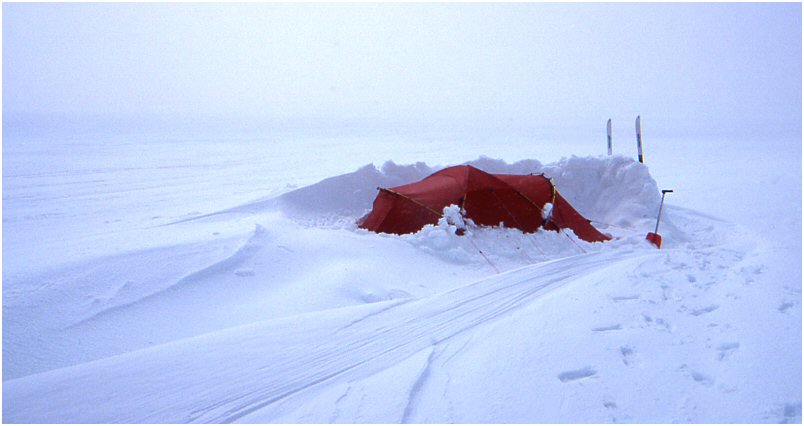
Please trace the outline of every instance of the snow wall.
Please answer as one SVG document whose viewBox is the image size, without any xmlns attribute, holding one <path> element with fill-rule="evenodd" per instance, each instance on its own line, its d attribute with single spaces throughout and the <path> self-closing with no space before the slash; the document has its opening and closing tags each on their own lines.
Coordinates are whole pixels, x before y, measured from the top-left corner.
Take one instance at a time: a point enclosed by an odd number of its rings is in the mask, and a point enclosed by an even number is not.
<svg viewBox="0 0 804 426">
<path fill-rule="evenodd" d="M 660 193 L 655 180 L 651 177 L 647 166 L 627 157 L 620 156 L 602 157 L 581 157 L 573 156 L 545 166 L 537 160 L 523 160 L 510 164 L 500 160 L 483 157 L 461 164 L 468 164 L 490 173 L 527 174 L 544 174 L 552 179 L 558 190 L 578 211 L 600 228 L 614 226 L 628 228 L 655 217 L 659 207 Z M 276 198 L 252 203 L 240 208 L 250 210 L 279 206 L 294 219 L 326 226 L 353 226 L 355 221 L 371 210 L 379 186 L 386 188 L 418 181 L 447 166 L 429 166 L 423 163 L 401 165 L 389 161 L 378 168 L 371 163 L 351 173 L 325 179 L 318 183 L 286 193 Z"/>
</svg>

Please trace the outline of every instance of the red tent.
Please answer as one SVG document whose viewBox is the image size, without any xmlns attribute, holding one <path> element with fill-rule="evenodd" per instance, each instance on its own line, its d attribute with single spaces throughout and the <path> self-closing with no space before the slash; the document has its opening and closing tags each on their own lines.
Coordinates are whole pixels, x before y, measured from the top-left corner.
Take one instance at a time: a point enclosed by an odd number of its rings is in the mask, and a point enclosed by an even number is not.
<svg viewBox="0 0 804 426">
<path fill-rule="evenodd" d="M 525 232 L 534 232 L 540 227 L 551 230 L 570 228 L 579 238 L 592 242 L 611 239 L 597 230 L 556 191 L 550 180 L 541 175 L 490 174 L 471 166 L 465 165 L 446 168 L 418 182 L 387 189 L 382 187 L 374 202 L 373 209 L 358 226 L 376 232 L 401 234 L 417 232 L 428 224 L 436 224 L 443 213 L 444 206 L 459 205 L 465 213 L 465 217 L 471 219 L 479 226 L 498 226 L 502 223 L 506 227 L 518 228 Z M 546 203 L 553 203 L 552 213 L 544 221 L 542 211 Z"/>
</svg>

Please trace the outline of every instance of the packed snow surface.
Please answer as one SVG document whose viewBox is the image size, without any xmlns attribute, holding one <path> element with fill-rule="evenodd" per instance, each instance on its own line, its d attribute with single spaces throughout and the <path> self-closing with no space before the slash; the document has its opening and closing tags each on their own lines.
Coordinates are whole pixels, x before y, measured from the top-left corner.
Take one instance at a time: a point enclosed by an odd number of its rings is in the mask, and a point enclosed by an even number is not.
<svg viewBox="0 0 804 426">
<path fill-rule="evenodd" d="M 569 231 L 526 234 L 514 229 L 468 227 L 466 235 L 456 236 L 457 208 L 447 207 L 442 221 L 409 235 L 376 234 L 357 228 L 356 221 L 370 210 L 378 189 L 417 181 L 444 167 L 462 162 L 446 147 L 432 164 L 412 161 L 361 164 L 365 150 L 349 154 L 320 141 L 302 162 L 293 144 L 277 144 L 269 157 L 258 144 L 162 140 L 109 142 L 53 141 L 40 150 L 20 142 L 3 148 L 3 421 L 11 423 L 418 423 L 801 422 L 801 147 L 756 151 L 747 143 L 724 153 L 733 161 L 715 160 L 705 166 L 688 162 L 702 145 L 675 145 L 672 151 L 656 147 L 656 167 L 625 156 L 574 155 L 543 163 L 533 158 L 509 162 L 482 156 L 467 163 L 491 173 L 545 173 L 574 207 L 614 240 L 587 244 Z M 671 185 L 677 190 L 666 199 L 660 230 L 665 245 L 658 251 L 644 236 L 654 230 L 662 189 Z M 754 164 L 750 177 L 732 166 L 739 160 Z"/>
</svg>

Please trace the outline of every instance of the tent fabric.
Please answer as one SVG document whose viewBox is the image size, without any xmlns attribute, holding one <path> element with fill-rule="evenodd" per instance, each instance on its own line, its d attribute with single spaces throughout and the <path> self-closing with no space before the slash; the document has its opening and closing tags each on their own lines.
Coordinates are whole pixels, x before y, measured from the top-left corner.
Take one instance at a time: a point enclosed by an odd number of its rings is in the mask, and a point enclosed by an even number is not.
<svg viewBox="0 0 804 426">
<path fill-rule="evenodd" d="M 552 212 L 547 223 L 544 224 L 544 228 L 550 230 L 559 230 L 565 228 L 570 228 L 580 238 L 586 241 L 595 242 L 610 240 L 611 238 L 603 234 L 594 227 L 589 220 L 582 216 L 555 188 L 548 178 L 541 175 L 507 175 L 497 174 L 496 176 L 513 187 L 535 203 L 539 202 L 543 206 L 545 202 L 551 202 L 553 206 Z M 548 193 L 550 198 L 548 201 L 542 201 Z"/>
<path fill-rule="evenodd" d="M 460 205 L 465 217 L 480 226 L 502 226 L 519 229 L 529 233 L 542 228 L 550 230 L 572 229 L 579 238 L 591 242 L 611 239 L 597 230 L 556 191 L 550 180 L 541 175 L 490 174 L 468 165 L 445 168 L 418 182 L 390 188 L 380 188 L 371 212 L 364 218 L 359 227 L 379 233 L 405 234 L 416 232 L 429 224 L 437 224 L 444 208 L 450 205 Z M 545 203 L 553 203 L 552 212 L 546 221 L 541 217 Z"/>
</svg>

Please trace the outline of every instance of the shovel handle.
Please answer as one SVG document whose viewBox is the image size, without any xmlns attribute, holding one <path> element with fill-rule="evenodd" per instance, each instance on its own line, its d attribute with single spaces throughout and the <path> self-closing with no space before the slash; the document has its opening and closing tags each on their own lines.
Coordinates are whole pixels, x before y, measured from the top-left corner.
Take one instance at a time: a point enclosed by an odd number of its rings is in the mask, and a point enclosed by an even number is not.
<svg viewBox="0 0 804 426">
<path fill-rule="evenodd" d="M 659 212 L 657 218 L 656 226 L 654 232 L 654 233 L 658 233 L 659 224 L 660 222 L 663 205 L 664 200 L 666 192 L 667 193 L 671 193 L 674 191 L 671 189 L 665 189 L 663 190 L 662 191 L 662 198 L 661 200 Z"/>
</svg>

